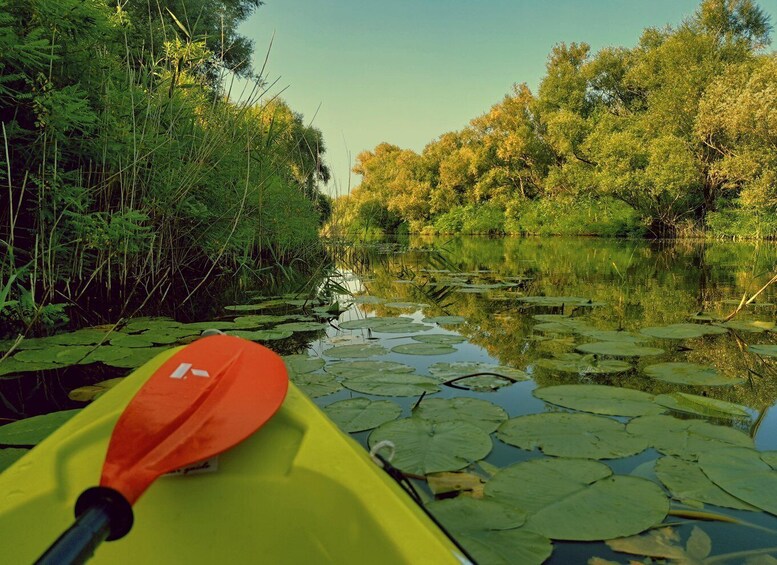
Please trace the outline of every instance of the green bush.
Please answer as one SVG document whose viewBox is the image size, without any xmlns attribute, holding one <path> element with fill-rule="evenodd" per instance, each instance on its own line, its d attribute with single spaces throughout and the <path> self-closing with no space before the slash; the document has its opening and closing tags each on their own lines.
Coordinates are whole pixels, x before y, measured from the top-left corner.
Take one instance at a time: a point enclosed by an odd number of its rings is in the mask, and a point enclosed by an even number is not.
<svg viewBox="0 0 777 565">
<path fill-rule="evenodd" d="M 624 202 L 606 198 L 598 199 L 580 198 L 578 199 L 553 199 L 512 201 L 507 208 L 506 231 L 512 234 L 582 236 L 623 237 L 644 237 L 645 228 L 638 213 Z"/>
<path fill-rule="evenodd" d="M 708 230 L 708 236 L 723 238 L 739 238 L 746 239 L 777 238 L 777 214 L 770 214 L 742 208 L 728 208 L 707 214 L 706 223 Z"/>
</svg>

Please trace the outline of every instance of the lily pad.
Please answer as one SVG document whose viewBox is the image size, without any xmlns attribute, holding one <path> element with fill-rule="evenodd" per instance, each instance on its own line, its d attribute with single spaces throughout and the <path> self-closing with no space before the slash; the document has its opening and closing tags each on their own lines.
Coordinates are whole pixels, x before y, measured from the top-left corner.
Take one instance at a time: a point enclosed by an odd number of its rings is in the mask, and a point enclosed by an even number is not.
<svg viewBox="0 0 777 565">
<path fill-rule="evenodd" d="M 533 391 L 534 396 L 555 405 L 596 414 L 629 417 L 663 413 L 665 409 L 655 403 L 655 397 L 650 394 L 636 390 L 604 385 L 584 384 L 575 384 L 571 385 L 562 385 L 539 388 Z"/>
<path fill-rule="evenodd" d="M 141 317 L 132 319 L 120 330 L 127 333 L 132 333 L 155 329 L 161 329 L 180 328 L 182 324 L 170 318 L 158 317 Z"/>
<path fill-rule="evenodd" d="M 290 378 L 301 390 L 311 398 L 316 398 L 337 392 L 344 387 L 332 377 L 322 373 L 306 373 L 304 374 L 292 374 Z"/>
<path fill-rule="evenodd" d="M 0 427 L 0 444 L 11 445 L 34 445 L 40 442 L 74 416 L 81 410 L 79 408 L 74 410 L 65 410 L 32 417 L 10 423 Z"/>
<path fill-rule="evenodd" d="M 775 326 L 775 322 L 759 321 L 731 320 L 729 321 L 720 323 L 714 325 L 720 328 L 731 329 L 744 332 L 753 333 L 762 333 L 768 330 L 772 330 Z"/>
<path fill-rule="evenodd" d="M 296 355 L 291 355 L 282 357 L 289 373 L 300 375 L 301 374 L 311 373 L 324 367 L 325 363 L 323 359 L 317 357 L 313 357 L 303 354 Z"/>
<path fill-rule="evenodd" d="M 645 341 L 649 339 L 647 336 L 641 335 L 626 331 L 606 330 L 598 330 L 585 331 L 581 332 L 583 336 L 599 341 L 610 342 L 618 342 L 623 341 L 635 343 Z"/>
<path fill-rule="evenodd" d="M 86 358 L 89 361 L 97 360 L 108 366 L 120 368 L 136 368 L 142 366 L 167 348 L 161 347 L 125 349 L 127 348 L 102 347 Z"/>
<path fill-rule="evenodd" d="M 382 396 L 395 396 L 399 397 L 418 396 L 425 393 L 436 393 L 441 389 L 433 379 L 413 374 L 391 373 L 373 375 L 366 375 L 346 379 L 342 384 L 348 389 L 367 394 Z"/>
<path fill-rule="evenodd" d="M 268 341 L 285 339 L 292 336 L 293 332 L 289 330 L 282 330 L 269 329 L 265 330 L 245 331 L 240 330 L 231 332 L 231 335 L 252 341 Z"/>
<path fill-rule="evenodd" d="M 697 460 L 700 454 L 712 450 L 735 446 L 746 447 L 753 447 L 753 441 L 749 436 L 738 430 L 728 427 L 716 425 L 700 420 L 681 420 L 667 415 L 656 415 L 636 418 L 627 424 L 627 431 L 632 435 L 643 438 L 653 447 L 663 454 L 676 456 L 688 460 Z"/>
<path fill-rule="evenodd" d="M 664 326 L 642 328 L 641 333 L 651 337 L 663 339 L 689 339 L 698 338 L 707 335 L 714 335 L 728 333 L 725 329 L 715 326 L 704 324 L 681 323 Z"/>
<path fill-rule="evenodd" d="M 7 448 L 3 449 L 0 449 L 0 472 L 4 471 L 5 469 L 9 467 L 23 456 L 30 451 L 29 449 L 15 448 Z"/>
<path fill-rule="evenodd" d="M 419 418 L 410 417 L 383 424 L 369 435 L 370 448 L 382 440 L 390 440 L 396 447 L 396 455 L 390 463 L 406 473 L 425 475 L 429 473 L 462 469 L 471 463 L 485 457 L 493 449 L 490 435 L 474 425 L 464 422 L 446 422 L 435 424 Z"/>
<path fill-rule="evenodd" d="M 120 377 L 118 378 L 110 379 L 96 383 L 97 384 L 83 386 L 72 390 L 68 393 L 68 398 L 74 401 L 81 402 L 89 402 L 97 398 L 115 386 L 125 378 Z"/>
<path fill-rule="evenodd" d="M 777 516 L 777 472 L 763 460 L 761 454 L 753 449 L 735 448 L 704 452 L 699 458 L 699 464 L 705 475 L 726 492 L 743 501 L 772 514 Z"/>
<path fill-rule="evenodd" d="M 46 362 L 38 361 L 34 362 L 30 361 L 18 361 L 12 357 L 0 362 L 0 377 L 7 375 L 14 375 L 18 373 L 43 371 L 46 370 L 62 368 L 62 364 L 51 362 Z"/>
<path fill-rule="evenodd" d="M 610 359 L 601 359 L 592 354 L 587 355 L 583 355 L 575 353 L 566 353 L 568 354 L 558 355 L 552 359 L 542 359 L 537 362 L 537 366 L 547 369 L 567 373 L 572 373 L 582 375 L 611 374 L 623 372 L 627 371 L 633 368 L 631 364 L 625 361 Z"/>
<path fill-rule="evenodd" d="M 760 355 L 766 357 L 777 357 L 777 345 L 763 344 L 758 345 L 748 345 L 747 349 L 749 352 Z"/>
<path fill-rule="evenodd" d="M 422 322 L 429 323 L 441 324 L 450 325 L 454 325 L 461 324 L 466 322 L 466 318 L 462 316 L 452 315 L 443 315 L 441 316 L 427 317 L 423 318 Z"/>
<path fill-rule="evenodd" d="M 444 334 L 427 334 L 423 335 L 415 335 L 410 338 L 421 343 L 436 344 L 446 344 L 453 345 L 465 342 L 467 340 L 463 337 L 458 335 Z"/>
<path fill-rule="evenodd" d="M 550 555 L 553 548 L 549 539 L 541 535 L 519 527 L 525 520 L 525 513 L 519 510 L 497 502 L 462 497 L 438 501 L 428 504 L 427 508 L 481 565 L 506 565 L 514 563 L 541 565 Z"/>
<path fill-rule="evenodd" d="M 324 407 L 324 412 L 344 431 L 352 433 L 373 429 L 387 422 L 394 420 L 400 416 L 402 408 L 394 402 L 387 400 L 374 401 L 366 398 L 354 398 L 336 402 Z"/>
<path fill-rule="evenodd" d="M 671 493 L 674 498 L 686 504 L 701 503 L 743 510 L 754 510 L 754 507 L 729 494 L 712 482 L 703 472 L 698 463 L 686 461 L 673 456 L 665 456 L 657 460 L 655 464 L 656 475 Z"/>
<path fill-rule="evenodd" d="M 539 448 L 547 455 L 563 457 L 576 457 L 594 459 L 608 459 L 626 457 L 639 453 L 648 447 L 646 439 L 626 433 L 625 425 L 612 419 L 588 414 L 550 413 L 523 415 L 502 423 L 497 431 L 497 437 L 506 443 L 528 450 Z"/>
<path fill-rule="evenodd" d="M 154 346 L 154 342 L 150 338 L 145 336 L 142 334 L 118 334 L 116 333 L 111 336 L 110 342 L 111 346 L 118 347 L 132 348 L 139 347 L 141 348 Z"/>
<path fill-rule="evenodd" d="M 443 362 L 439 362 L 429 366 L 428 371 L 443 382 L 454 378 L 477 373 L 490 373 L 507 376 L 517 381 L 522 381 L 529 380 L 529 375 L 523 371 L 507 366 L 473 362 L 457 362 L 451 363 Z"/>
<path fill-rule="evenodd" d="M 540 306 L 553 307 L 558 307 L 566 305 L 576 307 L 591 307 L 604 305 L 604 303 L 594 301 L 586 298 L 571 296 L 529 296 L 525 297 L 518 297 L 518 301 Z"/>
<path fill-rule="evenodd" d="M 16 361 L 39 363 L 56 363 L 62 365 L 71 365 L 77 363 L 95 349 L 94 346 L 54 346 L 44 349 L 34 349 L 21 351 L 12 357 Z"/>
<path fill-rule="evenodd" d="M 360 319 L 346 321 L 339 324 L 340 328 L 349 330 L 362 329 L 371 329 L 375 331 L 383 331 L 382 328 L 393 326 L 404 326 L 415 323 L 413 319 L 409 317 L 398 316 L 400 317 L 375 317 Z"/>
<path fill-rule="evenodd" d="M 405 364 L 392 361 L 368 361 L 357 361 L 337 362 L 326 365 L 325 370 L 340 377 L 349 378 L 387 373 L 400 374 L 411 373 L 415 371 L 414 367 Z"/>
<path fill-rule="evenodd" d="M 432 326 L 419 323 L 408 323 L 404 324 L 388 324 L 380 325 L 372 329 L 377 333 L 406 334 L 412 334 L 431 329 Z"/>
<path fill-rule="evenodd" d="M 381 345 L 373 344 L 356 344 L 352 345 L 347 345 L 337 346 L 324 350 L 324 355 L 334 358 L 340 359 L 355 358 L 365 358 L 373 356 L 388 354 L 388 350 Z"/>
<path fill-rule="evenodd" d="M 676 411 L 694 414 L 709 417 L 729 419 L 736 418 L 749 418 L 749 413 L 745 407 L 741 405 L 708 397 L 679 392 L 657 395 L 655 401 L 662 406 Z"/>
<path fill-rule="evenodd" d="M 294 318 L 290 316 L 284 315 L 250 315 L 237 317 L 233 321 L 232 329 L 253 329 L 270 324 L 279 324 Z M 216 328 L 219 329 L 228 329 L 226 328 Z"/>
<path fill-rule="evenodd" d="M 607 355 L 617 357 L 631 357 L 654 356 L 660 355 L 664 353 L 663 349 L 656 348 L 638 345 L 632 342 L 622 341 L 614 342 L 597 342 L 582 344 L 576 347 L 577 350 L 584 353 L 591 353 L 599 355 Z"/>
<path fill-rule="evenodd" d="M 327 324 L 316 322 L 290 322 L 274 326 L 274 330 L 298 332 L 321 331 L 329 327 Z"/>
<path fill-rule="evenodd" d="M 569 319 L 568 321 L 546 322 L 537 324 L 532 329 L 539 331 L 553 333 L 570 333 L 572 334 L 581 333 L 587 330 L 593 330 L 593 328 L 584 322 L 573 319 Z"/>
<path fill-rule="evenodd" d="M 681 362 L 669 362 L 650 365 L 644 368 L 645 374 L 654 379 L 675 384 L 679 384 L 701 386 L 727 386 L 744 383 L 742 379 L 727 377 L 717 372 L 716 368 L 691 363 Z"/>
<path fill-rule="evenodd" d="M 508 419 L 508 415 L 503 408 L 486 400 L 464 397 L 441 399 L 436 398 L 425 400 L 414 410 L 414 416 L 419 417 L 434 423 L 446 422 L 465 421 L 474 425 L 489 433 L 495 431 L 501 423 Z"/>
<path fill-rule="evenodd" d="M 391 351 L 395 353 L 414 355 L 422 355 L 426 356 L 437 355 L 442 355 L 456 352 L 456 348 L 446 344 L 413 343 L 394 346 Z"/>
<path fill-rule="evenodd" d="M 52 345 L 96 345 L 105 342 L 120 333 L 115 331 L 109 333 L 107 329 L 88 328 L 84 328 L 76 331 L 57 334 L 48 339 Z"/>
<path fill-rule="evenodd" d="M 609 467 L 599 462 L 579 459 L 536 459 L 509 466 L 499 471 L 485 486 L 486 495 L 496 500 L 511 504 L 529 512 L 526 527 L 552 539 L 590 541 L 633 535 L 661 523 L 669 510 L 669 502 L 659 486 L 650 481 L 636 477 L 613 475 Z"/>
</svg>

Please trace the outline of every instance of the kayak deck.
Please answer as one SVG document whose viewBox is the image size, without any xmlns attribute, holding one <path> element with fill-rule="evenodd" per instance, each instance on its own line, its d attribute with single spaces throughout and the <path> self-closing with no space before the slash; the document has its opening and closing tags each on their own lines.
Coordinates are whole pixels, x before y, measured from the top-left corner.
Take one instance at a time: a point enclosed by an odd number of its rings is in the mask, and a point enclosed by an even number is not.
<svg viewBox="0 0 777 565">
<path fill-rule="evenodd" d="M 160 477 L 134 505 L 135 526 L 125 538 L 100 545 L 92 562 L 96 563 L 211 563 L 220 562 L 319 563 L 457 563 L 466 562 L 453 544 L 392 480 L 372 462 L 362 447 L 343 433 L 308 399 L 292 383 L 281 410 L 254 435 L 218 457 L 213 470 Z M 176 349 L 161 354 L 76 416 L 0 476 L 0 542 L 4 564 L 31 563 L 72 523 L 74 502 L 82 491 L 98 482 L 111 431 L 122 409 L 145 381 Z"/>
</svg>

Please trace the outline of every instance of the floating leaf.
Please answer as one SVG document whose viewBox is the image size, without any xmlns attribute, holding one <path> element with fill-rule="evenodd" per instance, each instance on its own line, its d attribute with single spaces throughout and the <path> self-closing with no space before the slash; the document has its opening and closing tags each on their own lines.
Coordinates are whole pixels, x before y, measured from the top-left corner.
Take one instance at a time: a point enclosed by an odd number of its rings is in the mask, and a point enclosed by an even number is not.
<svg viewBox="0 0 777 565">
<path fill-rule="evenodd" d="M 394 346 L 391 350 L 392 352 L 401 354 L 418 355 L 430 356 L 433 355 L 442 355 L 456 352 L 456 348 L 446 344 L 413 343 Z"/>
<path fill-rule="evenodd" d="M 497 437 L 506 443 L 528 450 L 539 448 L 547 455 L 563 457 L 578 457 L 594 459 L 607 459 L 625 457 L 637 454 L 647 448 L 647 440 L 626 433 L 625 425 L 612 419 L 588 414 L 544 413 L 526 415 L 513 418 L 501 424 L 497 432 Z"/>
<path fill-rule="evenodd" d="M 539 331 L 557 333 L 581 333 L 587 330 L 592 330 L 593 328 L 584 322 L 571 319 L 567 321 L 547 322 L 536 324 L 533 329 Z"/>
<path fill-rule="evenodd" d="M 138 317 L 131 320 L 121 329 L 123 332 L 130 333 L 139 332 L 154 329 L 160 329 L 164 328 L 168 329 L 173 328 L 180 328 L 181 324 L 170 318 L 166 318 L 160 317 L 156 318 L 152 317 Z"/>
<path fill-rule="evenodd" d="M 476 498 L 482 499 L 484 480 L 478 475 L 471 473 L 458 471 L 460 472 L 445 472 L 430 474 L 426 476 L 427 483 L 432 493 L 436 495 L 454 493 L 460 493 L 465 492 Z"/>
<path fill-rule="evenodd" d="M 518 528 L 526 522 L 526 512 L 517 508 L 496 501 L 482 500 L 476 500 L 466 497 L 458 497 L 451 499 L 435 501 L 426 505 L 427 509 L 446 527 L 457 533 L 470 532 L 476 532 L 480 530 L 506 530 Z"/>
<path fill-rule="evenodd" d="M 715 368 L 691 363 L 679 362 L 670 362 L 650 365 L 644 368 L 645 374 L 654 379 L 670 383 L 700 386 L 727 386 L 744 383 L 743 379 L 730 378 L 720 374 Z"/>
<path fill-rule="evenodd" d="M 23 456 L 30 451 L 29 449 L 13 448 L 6 448 L 4 449 L 0 449 L 0 472 L 4 471 L 5 469 L 9 467 Z"/>
<path fill-rule="evenodd" d="M 777 345 L 762 344 L 760 345 L 748 345 L 747 348 L 749 352 L 760 355 L 766 357 L 777 357 Z"/>
<path fill-rule="evenodd" d="M 279 331 L 303 332 L 316 331 L 321 331 L 327 328 L 328 324 L 316 322 L 290 322 L 275 326 L 273 329 Z"/>
<path fill-rule="evenodd" d="M 371 395 L 404 397 L 411 396 L 418 396 L 422 394 L 439 392 L 440 388 L 433 379 L 413 374 L 395 373 L 384 373 L 373 375 L 366 375 L 346 379 L 342 385 L 349 389 Z"/>
<path fill-rule="evenodd" d="M 631 364 L 625 361 L 609 359 L 601 359 L 594 355 L 583 355 L 575 353 L 567 353 L 552 359 L 541 359 L 537 362 L 537 366 L 551 370 L 582 375 L 597 374 L 613 374 L 627 371 L 633 368 Z"/>
<path fill-rule="evenodd" d="M 371 329 L 377 331 L 382 331 L 381 328 L 393 326 L 404 326 L 415 323 L 413 319 L 409 317 L 375 317 L 360 319 L 346 321 L 339 324 L 340 328 L 349 330 L 360 329 Z"/>
<path fill-rule="evenodd" d="M 123 376 L 118 378 L 110 379 L 96 383 L 97 384 L 83 386 L 72 390 L 68 393 L 68 398 L 74 401 L 81 402 L 89 402 L 97 398 L 115 386 L 125 378 Z"/>
<path fill-rule="evenodd" d="M 542 458 L 515 464 L 500 470 L 485 486 L 485 495 L 529 511 L 526 527 L 553 539 L 586 541 L 606 539 L 636 534 L 662 522 L 669 509 L 668 500 L 659 486 L 650 481 L 635 477 L 613 475 L 609 467 L 599 462 L 581 459 L 554 459 Z"/>
<path fill-rule="evenodd" d="M 325 361 L 322 359 L 317 357 L 313 357 L 303 354 L 299 354 L 297 355 L 291 355 L 282 357 L 289 373 L 300 375 L 313 372 L 320 369 L 325 366 Z"/>
<path fill-rule="evenodd" d="M 63 368 L 62 364 L 51 362 L 34 362 L 30 361 L 26 362 L 22 361 L 18 361 L 12 357 L 0 362 L 0 376 L 10 375 L 14 375 L 18 373 L 43 371 L 52 369 Z"/>
<path fill-rule="evenodd" d="M 601 306 L 605 303 L 598 302 L 594 302 L 590 299 L 580 297 L 568 296 L 529 296 L 527 297 L 521 297 L 517 298 L 518 301 L 540 306 L 554 307 L 558 307 L 566 305 L 576 307 L 586 307 Z"/>
<path fill-rule="evenodd" d="M 580 332 L 584 336 L 598 341 L 609 342 L 618 342 L 622 341 L 631 342 L 640 342 L 649 339 L 648 337 L 625 331 L 605 330 L 592 330 Z"/>
<path fill-rule="evenodd" d="M 389 421 L 394 420 L 400 416 L 402 408 L 394 402 L 386 400 L 375 401 L 365 398 L 354 398 L 336 402 L 324 407 L 324 412 L 344 431 L 353 433 L 373 429 Z"/>
<path fill-rule="evenodd" d="M 633 555 L 646 556 L 661 559 L 669 559 L 686 562 L 688 556 L 684 550 L 679 544 L 680 538 L 675 529 L 670 527 L 649 530 L 646 534 L 608 540 L 605 542 L 612 550 Z"/>
<path fill-rule="evenodd" d="M 670 456 L 665 456 L 657 460 L 655 464 L 656 475 L 671 493 L 674 498 L 686 504 L 695 502 L 743 510 L 754 510 L 754 507 L 729 494 L 713 483 L 702 471 L 699 464 Z"/>
<path fill-rule="evenodd" d="M 510 367 L 506 366 L 472 362 L 456 362 L 452 363 L 444 362 L 439 362 L 429 366 L 428 371 L 443 382 L 454 378 L 477 373 L 491 373 L 499 375 L 504 375 L 518 381 L 524 381 L 530 378 L 528 374 L 523 371 Z"/>
<path fill-rule="evenodd" d="M 408 365 L 392 361 L 371 361 L 358 361 L 338 362 L 327 365 L 324 369 L 328 372 L 345 378 L 349 378 L 388 373 L 399 374 L 412 373 L 416 369 Z"/>
<path fill-rule="evenodd" d="M 132 348 L 138 347 L 142 348 L 154 346 L 154 342 L 148 337 L 144 336 L 144 334 L 112 334 L 110 341 L 111 346 L 117 347 Z"/>
<path fill-rule="evenodd" d="M 10 423 L 0 427 L 0 444 L 11 445 L 34 445 L 40 442 L 74 416 L 81 410 L 79 408 L 74 410 L 65 410 L 32 417 Z"/>
<path fill-rule="evenodd" d="M 356 358 L 365 358 L 373 356 L 388 354 L 388 350 L 380 345 L 367 343 L 369 344 L 358 344 L 337 346 L 324 350 L 323 354 L 330 357 L 339 359 Z"/>
<path fill-rule="evenodd" d="M 714 325 L 723 328 L 752 333 L 761 333 L 774 328 L 775 322 L 755 321 L 731 320 L 729 321 L 720 323 Z"/>
<path fill-rule="evenodd" d="M 21 351 L 12 357 L 16 361 L 36 363 L 55 363 L 61 365 L 71 365 L 77 363 L 95 349 L 94 346 L 54 346 L 44 349 L 34 349 Z"/>
<path fill-rule="evenodd" d="M 204 322 L 198 322 L 180 325 L 182 329 L 190 333 L 190 335 L 195 335 L 206 330 L 222 330 L 243 329 L 247 329 L 242 326 L 238 327 L 235 322 L 221 321 L 206 321 Z"/>
<path fill-rule="evenodd" d="M 777 516 L 777 472 L 761 458 L 761 454 L 753 449 L 731 447 L 726 449 L 711 450 L 701 454 L 699 458 L 699 464 L 705 475 L 726 492 L 743 501 L 772 514 Z"/>
<path fill-rule="evenodd" d="M 727 333 L 725 329 L 719 327 L 703 324 L 681 323 L 664 326 L 642 328 L 641 333 L 651 337 L 665 339 L 689 339 L 701 337 L 705 335 L 711 335 Z"/>
<path fill-rule="evenodd" d="M 300 375 L 292 374 L 289 378 L 306 394 L 312 398 L 316 398 L 334 393 L 342 389 L 342 385 L 336 381 L 333 377 L 322 373 L 308 373 Z"/>
<path fill-rule="evenodd" d="M 283 305 L 283 301 L 278 301 L 277 305 L 274 300 L 274 303 L 250 304 L 234 305 L 230 305 L 224 306 L 224 310 L 231 312 L 246 312 L 257 311 L 279 305 Z"/>
<path fill-rule="evenodd" d="M 661 415 L 638 417 L 627 424 L 627 431 L 632 435 L 643 438 L 653 447 L 665 455 L 674 455 L 687 460 L 695 460 L 704 452 L 731 446 L 753 447 L 753 441 L 749 436 L 738 430 L 723 426 L 716 425 L 700 420 L 682 420 L 669 416 Z"/>
<path fill-rule="evenodd" d="M 273 324 L 277 324 L 285 322 L 293 318 L 292 316 L 282 315 L 251 315 L 247 316 L 242 316 L 234 318 L 232 329 L 254 329 L 264 325 Z"/>
<path fill-rule="evenodd" d="M 287 330 L 281 330 L 270 329 L 266 330 L 244 331 L 240 330 L 231 332 L 231 335 L 252 341 L 268 341 L 285 339 L 292 336 L 294 332 Z"/>
<path fill-rule="evenodd" d="M 155 357 L 160 353 L 166 350 L 166 348 L 156 347 L 144 349 L 138 348 L 131 349 L 108 347 L 101 347 L 89 356 L 86 360 L 91 362 L 96 360 L 101 362 L 108 366 L 122 368 L 136 368 L 141 366 Z"/>
<path fill-rule="evenodd" d="M 412 336 L 411 339 L 419 342 L 433 344 L 447 344 L 452 345 L 462 343 L 467 340 L 463 337 L 458 335 L 444 334 L 426 334 L 424 335 L 420 335 Z"/>
<path fill-rule="evenodd" d="M 655 397 L 650 394 L 636 390 L 604 385 L 574 384 L 576 385 L 562 385 L 539 388 L 533 391 L 534 396 L 552 404 L 568 408 L 597 414 L 619 416 L 637 416 L 663 413 L 665 410 L 654 402 Z"/>
<path fill-rule="evenodd" d="M 466 318 L 462 316 L 450 315 L 443 315 L 441 316 L 429 317 L 423 318 L 422 322 L 429 323 L 433 323 L 443 325 L 455 325 L 467 322 L 466 321 Z"/>
<path fill-rule="evenodd" d="M 377 333 L 407 334 L 410 334 L 431 329 L 432 326 L 418 323 L 409 323 L 405 324 L 390 324 L 380 325 L 372 329 Z"/>
<path fill-rule="evenodd" d="M 438 399 L 434 398 L 423 401 L 414 411 L 414 416 L 436 423 L 455 421 L 465 421 L 474 425 L 489 433 L 495 431 L 503 421 L 507 420 L 508 416 L 504 409 L 497 405 L 485 400 L 465 397 L 460 398 Z"/>
<path fill-rule="evenodd" d="M 396 454 L 391 464 L 407 473 L 424 475 L 429 473 L 458 470 L 486 456 L 493 448 L 490 435 L 474 425 L 463 422 L 447 422 L 435 424 L 419 418 L 410 417 L 383 424 L 369 435 L 369 443 L 371 447 L 382 440 L 390 440 L 396 447 Z"/>
<path fill-rule="evenodd" d="M 723 418 L 745 418 L 749 417 L 749 413 L 744 406 L 708 397 L 679 392 L 657 395 L 655 401 L 659 404 L 668 408 L 676 411 L 700 415 L 708 417 Z"/>
<path fill-rule="evenodd" d="M 591 353 L 599 355 L 606 355 L 618 357 L 629 357 L 652 356 L 660 355 L 664 353 L 664 349 L 642 346 L 638 345 L 632 342 L 622 341 L 617 342 L 597 342 L 582 344 L 576 347 L 577 350 L 585 353 Z"/>
<path fill-rule="evenodd" d="M 88 328 L 84 328 L 74 332 L 70 332 L 57 334 L 48 338 L 51 345 L 96 345 L 105 342 L 115 336 L 120 335 L 118 331 L 110 332 L 106 329 Z"/>
</svg>

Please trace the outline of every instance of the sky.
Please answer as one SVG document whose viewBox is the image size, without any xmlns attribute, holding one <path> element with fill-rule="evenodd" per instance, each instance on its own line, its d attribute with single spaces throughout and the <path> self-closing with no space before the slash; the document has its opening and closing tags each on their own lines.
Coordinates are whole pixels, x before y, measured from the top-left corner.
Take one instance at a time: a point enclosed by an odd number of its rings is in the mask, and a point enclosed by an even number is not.
<svg viewBox="0 0 777 565">
<path fill-rule="evenodd" d="M 255 42 L 254 69 L 261 69 L 266 56 L 265 78 L 275 84 L 273 91 L 323 133 L 326 149 L 325 159 L 334 177 L 328 188 L 332 196 L 345 194 L 360 181 L 350 170 L 358 154 L 384 141 L 420 152 L 424 146 L 441 134 L 466 127 L 470 120 L 484 113 L 511 91 L 513 84 L 526 82 L 534 93 L 545 73 L 546 58 L 556 43 L 587 42 L 594 52 L 609 46 L 635 47 L 644 28 L 678 24 L 695 12 L 700 0 L 268 0 L 240 27 L 240 32 Z M 777 15 L 777 0 L 762 0 L 757 4 L 774 20 Z"/>
</svg>

